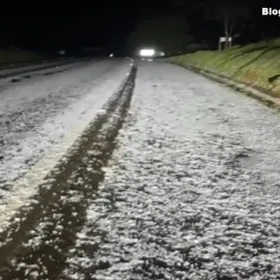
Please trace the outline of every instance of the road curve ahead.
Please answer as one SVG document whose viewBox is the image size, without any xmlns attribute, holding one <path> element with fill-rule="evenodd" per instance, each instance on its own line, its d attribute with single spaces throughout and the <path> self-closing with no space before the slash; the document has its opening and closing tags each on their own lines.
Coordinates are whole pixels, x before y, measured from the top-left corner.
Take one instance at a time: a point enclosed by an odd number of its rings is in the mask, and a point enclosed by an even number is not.
<svg viewBox="0 0 280 280">
<path fill-rule="evenodd" d="M 25 209 L 9 230 L 3 234 L 0 250 L 0 274 L 3 280 L 10 279 L 42 279 L 78 280 L 96 279 L 133 280 L 168 279 L 196 280 L 205 279 L 279 279 L 280 271 L 279 217 L 280 213 L 280 187 L 279 183 L 280 153 L 280 114 L 249 98 L 177 66 L 158 62 L 140 62 L 137 70 L 133 67 L 124 84 L 105 106 L 104 110 L 83 135 L 80 142 L 70 155 L 49 178 L 48 184 L 41 186 L 39 196 L 34 198 L 33 204 Z"/>
</svg>

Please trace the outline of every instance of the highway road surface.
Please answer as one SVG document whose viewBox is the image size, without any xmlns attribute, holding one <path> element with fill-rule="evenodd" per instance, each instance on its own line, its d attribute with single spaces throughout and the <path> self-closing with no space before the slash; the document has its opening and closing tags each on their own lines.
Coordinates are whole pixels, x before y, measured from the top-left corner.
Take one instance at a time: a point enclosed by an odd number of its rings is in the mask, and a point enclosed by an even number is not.
<svg viewBox="0 0 280 280">
<path fill-rule="evenodd" d="M 113 280 L 216 280 L 237 280 L 241 279 L 262 280 L 280 279 L 280 112 L 235 91 L 175 65 L 162 62 L 134 61 L 130 59 L 104 59 L 79 62 L 38 71 L 26 76 L 9 77 L 0 81 L 0 279 Z"/>
</svg>

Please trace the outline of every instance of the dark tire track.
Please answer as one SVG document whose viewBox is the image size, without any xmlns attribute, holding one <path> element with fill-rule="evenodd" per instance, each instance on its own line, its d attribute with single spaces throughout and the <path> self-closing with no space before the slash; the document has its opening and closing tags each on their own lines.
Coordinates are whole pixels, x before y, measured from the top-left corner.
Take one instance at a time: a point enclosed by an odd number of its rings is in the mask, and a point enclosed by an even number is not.
<svg viewBox="0 0 280 280">
<path fill-rule="evenodd" d="M 118 93 L 113 95 L 111 99 L 104 106 L 104 114 L 99 114 L 94 121 L 83 134 L 70 151 L 66 161 L 62 161 L 52 173 L 45 179 L 53 182 L 40 185 L 39 194 L 34 198 L 31 206 L 23 207 L 13 220 L 10 227 L 0 235 L 1 246 L 0 251 L 0 274 L 3 280 L 14 279 L 22 279 L 23 275 L 25 279 L 56 279 L 63 269 L 68 252 L 74 244 L 76 239 L 76 234 L 85 222 L 86 211 L 88 204 L 99 184 L 105 178 L 102 169 L 106 164 L 116 145 L 115 139 L 125 119 L 131 101 L 137 69 L 135 65 Z"/>
</svg>

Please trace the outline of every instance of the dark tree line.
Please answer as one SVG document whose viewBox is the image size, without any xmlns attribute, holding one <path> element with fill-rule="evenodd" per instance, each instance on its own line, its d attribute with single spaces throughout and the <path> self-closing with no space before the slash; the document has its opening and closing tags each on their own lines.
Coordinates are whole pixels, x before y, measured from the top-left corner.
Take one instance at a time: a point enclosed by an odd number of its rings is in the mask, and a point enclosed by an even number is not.
<svg viewBox="0 0 280 280">
<path fill-rule="evenodd" d="M 280 36 L 280 17 L 265 17 L 261 15 L 262 7 L 271 7 L 276 9 L 280 9 L 280 1 L 274 0 L 256 0 L 252 1 L 248 0 L 199 0 L 195 1 L 183 0 L 174 0 L 173 3 L 175 11 L 179 14 L 183 15 L 187 18 L 193 17 L 202 18 L 202 17 L 210 22 L 214 22 L 219 23 L 223 31 L 222 35 L 226 37 L 225 47 L 229 47 L 229 38 L 232 37 L 234 38 L 240 35 L 240 33 L 245 33 L 248 37 L 252 38 L 253 34 L 257 34 L 256 38 L 261 39 L 272 37 Z"/>
<path fill-rule="evenodd" d="M 230 46 L 229 38 L 232 38 L 234 42 L 238 41 L 246 43 L 263 39 L 269 35 L 275 37 L 280 35 L 280 17 L 264 17 L 261 15 L 262 7 L 269 7 L 280 8 L 280 2 L 277 4 L 276 0 L 177 0 L 173 0 L 172 9 L 170 9 L 174 16 L 173 17 L 167 16 L 147 19 L 142 21 L 132 33 L 128 40 L 128 44 L 133 48 L 142 44 L 158 46 L 162 46 L 171 52 L 182 50 L 186 50 L 186 46 L 192 43 L 198 38 L 197 43 L 201 44 L 203 40 L 216 45 L 219 36 L 224 36 L 226 40 L 225 45 L 226 48 Z"/>
</svg>

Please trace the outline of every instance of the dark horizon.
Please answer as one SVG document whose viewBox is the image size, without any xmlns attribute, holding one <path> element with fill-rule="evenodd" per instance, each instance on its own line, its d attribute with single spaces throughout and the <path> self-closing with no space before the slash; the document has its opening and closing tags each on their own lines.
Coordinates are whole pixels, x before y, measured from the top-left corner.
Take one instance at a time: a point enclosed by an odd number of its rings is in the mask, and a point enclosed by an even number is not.
<svg viewBox="0 0 280 280">
<path fill-rule="evenodd" d="M 128 37 L 142 20 L 148 18 L 158 15 L 178 15 L 178 11 L 172 8 L 172 1 L 143 1 L 134 3 L 126 1 L 122 1 L 115 3 L 109 1 L 93 5 L 94 9 L 88 9 L 78 5 L 77 8 L 81 13 L 74 16 L 69 13 L 69 15 L 3 16 L 0 18 L 1 30 L 1 36 L 0 43 L 1 47 L 9 46 L 11 45 L 23 48 L 40 50 L 75 49 L 86 47 L 102 48 L 116 50 L 124 49 L 126 41 Z M 247 43 L 262 39 L 262 35 L 274 37 L 280 36 L 280 18 L 276 16 L 272 17 L 265 17 L 261 15 L 261 7 L 269 7 L 278 8 L 276 1 L 257 1 L 252 4 L 252 18 L 244 22 L 243 38 L 240 43 Z M 206 19 L 203 14 L 195 13 L 186 16 L 189 32 L 194 38 L 194 42 L 199 43 L 205 41 L 214 45 L 217 41 L 219 36 L 223 36 L 223 25 L 213 20 Z M 184 11 L 180 14 L 184 16 Z"/>
</svg>

